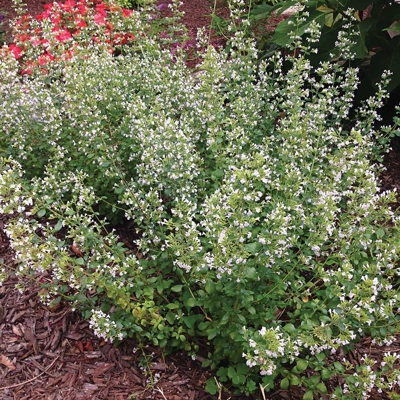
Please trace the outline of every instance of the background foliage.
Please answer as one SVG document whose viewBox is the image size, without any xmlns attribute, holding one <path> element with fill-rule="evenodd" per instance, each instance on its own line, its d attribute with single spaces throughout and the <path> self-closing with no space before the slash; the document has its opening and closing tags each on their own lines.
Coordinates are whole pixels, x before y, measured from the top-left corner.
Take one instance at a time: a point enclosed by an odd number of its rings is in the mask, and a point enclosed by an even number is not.
<svg viewBox="0 0 400 400">
<path fill-rule="evenodd" d="M 307 31 L 310 25 L 316 23 L 320 26 L 321 38 L 314 46 L 319 52 L 310 54 L 310 59 L 315 66 L 321 61 L 342 60 L 353 66 L 362 66 L 361 85 L 358 94 L 359 98 L 365 98 L 376 90 L 376 84 L 384 70 L 391 70 L 393 74 L 387 90 L 392 91 L 400 85 L 400 73 L 397 67 L 400 61 L 400 37 L 398 33 L 400 29 L 400 5 L 397 1 L 390 2 L 386 0 L 351 0 L 339 1 L 311 0 L 300 3 L 305 7 L 300 13 L 301 19 L 294 15 L 279 24 L 270 42 L 280 46 L 286 46 L 292 41 L 290 33 L 307 38 Z M 273 12 L 282 13 L 290 7 L 295 7 L 300 2 L 294 1 L 273 2 L 265 1 L 256 3 L 252 9 L 252 17 L 254 21 L 266 19 L 270 17 Z M 340 35 L 345 35 L 350 44 L 351 56 L 342 52 L 338 45 Z"/>
</svg>

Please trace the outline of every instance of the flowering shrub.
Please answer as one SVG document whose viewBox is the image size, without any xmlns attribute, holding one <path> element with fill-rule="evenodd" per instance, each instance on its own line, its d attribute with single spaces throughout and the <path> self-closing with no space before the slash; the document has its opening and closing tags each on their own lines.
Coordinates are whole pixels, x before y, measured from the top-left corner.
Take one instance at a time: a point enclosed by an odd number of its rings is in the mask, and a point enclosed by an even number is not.
<svg viewBox="0 0 400 400">
<path fill-rule="evenodd" d="M 48 66 L 60 78 L 50 81 L 42 73 L 21 82 L 18 61 L 10 54 L 0 60 L 0 140 L 2 151 L 0 182 L 0 212 L 10 216 L 6 230 L 16 254 L 17 274 L 33 274 L 47 270 L 53 279 L 40 292 L 45 302 L 69 301 L 83 312 L 98 336 L 114 341 L 133 335 L 141 344 L 150 341 L 171 351 L 178 348 L 197 355 L 201 343 L 208 343 L 206 364 L 216 368 L 218 381 L 227 386 L 229 381 L 242 393 L 271 390 L 275 386 L 304 385 L 306 400 L 327 392 L 326 382 L 338 374 L 345 376 L 346 384 L 336 386 L 334 395 L 345 400 L 348 391 L 363 399 L 373 387 L 388 391 L 396 388 L 400 378 L 395 368 L 397 356 L 389 355 L 379 372 L 374 372 L 367 358 L 359 371 L 352 371 L 346 362 L 333 362 L 330 355 L 367 335 L 389 344 L 399 327 L 398 264 L 400 248 L 399 217 L 389 207 L 396 193 L 380 191 L 378 181 L 379 166 L 370 160 L 381 148 L 378 141 L 398 126 L 375 132 L 372 126 L 385 95 L 383 85 L 360 111 L 358 120 L 347 130 L 342 126 L 348 117 L 357 83 L 357 71 L 324 63 L 314 70 L 302 53 L 285 57 L 278 55 L 259 64 L 253 42 L 237 31 L 232 39 L 230 55 L 208 48 L 198 73 L 187 68 L 180 52 L 172 63 L 170 51 L 152 37 L 141 36 L 142 53 L 131 47 L 115 58 L 96 42 L 86 57 L 74 57 Z M 133 221 L 134 241 L 127 250 L 108 221 L 123 218 Z M 206 385 L 211 394 L 218 390 L 214 379 Z M 287 74 L 282 73 L 283 62 L 291 65 Z"/>
<path fill-rule="evenodd" d="M 108 3 L 101 0 L 68 0 L 64 2 L 56 2 L 44 5 L 45 10 L 40 14 L 34 17 L 28 14 L 22 16 L 14 23 L 14 42 L 8 46 L 14 57 L 22 63 L 21 74 L 31 74 L 36 69 L 48 74 L 48 63 L 64 61 L 73 57 L 77 52 L 81 52 L 96 43 L 104 46 L 107 51 L 113 53 L 124 45 L 133 44 L 135 37 L 138 33 L 138 19 L 132 10 L 123 8 L 113 3 Z"/>
</svg>

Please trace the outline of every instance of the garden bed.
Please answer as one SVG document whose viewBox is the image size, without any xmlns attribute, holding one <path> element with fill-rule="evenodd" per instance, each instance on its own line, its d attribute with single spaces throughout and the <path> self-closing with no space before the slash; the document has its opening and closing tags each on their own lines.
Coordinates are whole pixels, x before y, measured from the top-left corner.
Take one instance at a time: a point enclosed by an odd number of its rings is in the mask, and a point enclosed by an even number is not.
<svg viewBox="0 0 400 400">
<path fill-rule="evenodd" d="M 52 399 L 60 398 L 69 399 L 129 399 L 132 395 L 139 399 L 215 399 L 204 391 L 205 381 L 212 376 L 211 372 L 200 367 L 207 352 L 206 341 L 199 341 L 200 350 L 194 359 L 180 354 L 164 358 L 161 349 L 147 347 L 142 354 L 133 341 L 127 340 L 116 348 L 94 335 L 87 322 L 66 304 L 59 303 L 50 308 L 45 306 L 38 300 L 37 293 L 44 288 L 24 282 L 30 288 L 21 293 L 15 290 L 16 278 L 10 278 L 0 289 L 2 311 L 0 321 L 1 342 L 0 347 L 0 370 L 4 399 L 12 398 L 25 399 L 35 398 Z M 399 336 L 388 346 L 376 346 L 368 337 L 361 340 L 347 355 L 354 368 L 362 363 L 362 359 L 366 354 L 380 365 L 384 353 L 397 351 L 400 347 Z M 211 9 L 208 1 L 185 1 L 183 7 L 187 12 L 185 22 L 192 36 L 196 27 L 208 25 L 209 21 L 205 16 Z M 385 158 L 386 171 L 381 174 L 382 191 L 400 187 L 400 176 L 398 172 L 400 157 L 395 147 Z M 301 399 L 305 391 L 295 386 L 291 386 L 286 389 L 279 389 L 268 394 L 268 398 Z M 15 267 L 12 253 L 5 232 L 0 230 L 0 258 L 11 267 Z M 128 223 L 120 228 L 121 237 L 128 243 L 134 241 Z M 343 383 L 339 379 L 333 378 L 326 384 L 330 390 Z M 340 349 L 328 362 L 333 363 L 343 358 L 344 354 Z M 252 398 L 222 392 L 219 398 Z M 45 273 L 35 276 L 36 281 L 46 282 L 50 277 Z M 386 395 L 372 391 L 371 399 L 384 399 Z M 213 44 L 223 44 L 225 40 L 215 37 Z M 70 249 L 78 258 L 80 249 Z M 32 8 L 30 12 L 40 12 L 39 8 Z M 32 6 L 36 7 L 37 2 L 29 2 Z M 5 219 L 0 226 L 4 228 Z"/>
</svg>

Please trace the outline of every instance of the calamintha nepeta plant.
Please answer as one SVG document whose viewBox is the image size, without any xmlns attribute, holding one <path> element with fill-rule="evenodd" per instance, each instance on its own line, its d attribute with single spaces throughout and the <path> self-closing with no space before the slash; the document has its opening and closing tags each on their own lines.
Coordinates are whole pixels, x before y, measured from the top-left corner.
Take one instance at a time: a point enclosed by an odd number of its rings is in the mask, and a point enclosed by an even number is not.
<svg viewBox="0 0 400 400">
<path fill-rule="evenodd" d="M 230 55 L 209 47 L 196 74 L 187 67 L 180 51 L 172 61 L 170 50 L 150 35 L 144 35 L 119 55 L 110 54 L 104 46 L 93 43 L 86 55 L 48 64 L 50 79 L 42 74 L 21 77 L 19 63 L 8 51 L 0 64 L 0 101 L 2 168 L 0 179 L 0 211 L 11 217 L 6 229 L 16 254 L 17 274 L 32 274 L 48 270 L 53 280 L 40 292 L 45 302 L 67 300 L 82 311 L 97 334 L 111 341 L 134 335 L 142 345 L 148 340 L 169 350 L 182 349 L 196 355 L 200 341 L 207 340 L 210 346 L 207 363 L 216 369 L 219 382 L 231 381 L 243 393 L 254 392 L 259 383 L 266 392 L 280 381 L 282 388 L 290 384 L 306 386 L 308 398 L 328 391 L 325 382 L 338 373 L 348 374 L 346 385 L 365 384 L 357 398 L 363 398 L 373 386 L 391 391 L 398 381 L 389 362 L 377 385 L 377 375 L 366 365 L 356 376 L 341 363 L 331 364 L 328 355 L 366 335 L 382 340 L 391 340 L 399 325 L 398 271 L 399 243 L 399 219 L 389 206 L 396 194 L 379 191 L 379 166 L 371 161 L 381 149 L 382 133 L 372 129 L 376 111 L 386 94 L 383 88 L 360 111 L 361 119 L 350 128 L 348 118 L 357 84 L 357 71 L 324 62 L 314 70 L 304 56 L 277 55 L 259 64 L 254 43 L 237 30 L 232 39 Z M 121 243 L 109 221 L 132 220 L 136 238 L 129 251 Z M 133 31 L 144 31 L 150 18 L 144 13 L 137 13 Z M 338 387 L 334 395 L 346 395 L 346 386 Z M 284 62 L 291 65 L 287 74 L 282 73 Z M 207 386 L 210 392 L 218 390 L 212 381 Z M 301 374 L 309 367 L 313 379 Z"/>
</svg>

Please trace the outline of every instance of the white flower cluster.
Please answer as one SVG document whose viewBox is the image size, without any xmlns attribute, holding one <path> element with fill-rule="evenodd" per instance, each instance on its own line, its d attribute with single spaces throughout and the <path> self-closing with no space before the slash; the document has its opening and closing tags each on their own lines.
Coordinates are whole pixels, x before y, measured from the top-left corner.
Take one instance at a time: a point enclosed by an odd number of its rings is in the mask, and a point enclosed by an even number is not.
<svg viewBox="0 0 400 400">
<path fill-rule="evenodd" d="M 108 315 L 100 310 L 92 310 L 92 314 L 89 320 L 89 327 L 94 330 L 95 335 L 107 341 L 113 342 L 114 339 L 123 340 L 124 336 L 123 332 L 119 330 L 115 321 L 111 321 Z"/>
<path fill-rule="evenodd" d="M 294 356 L 299 356 L 298 346 L 292 343 L 290 337 L 282 332 L 279 326 L 267 329 L 267 328 L 263 327 L 249 339 L 249 353 L 243 353 L 243 355 L 246 359 L 246 365 L 250 367 L 259 366 L 261 375 L 272 375 L 276 369 L 278 360 L 284 357 L 290 357 L 292 360 Z M 249 334 L 246 328 L 244 329 L 245 334 Z"/>
</svg>

